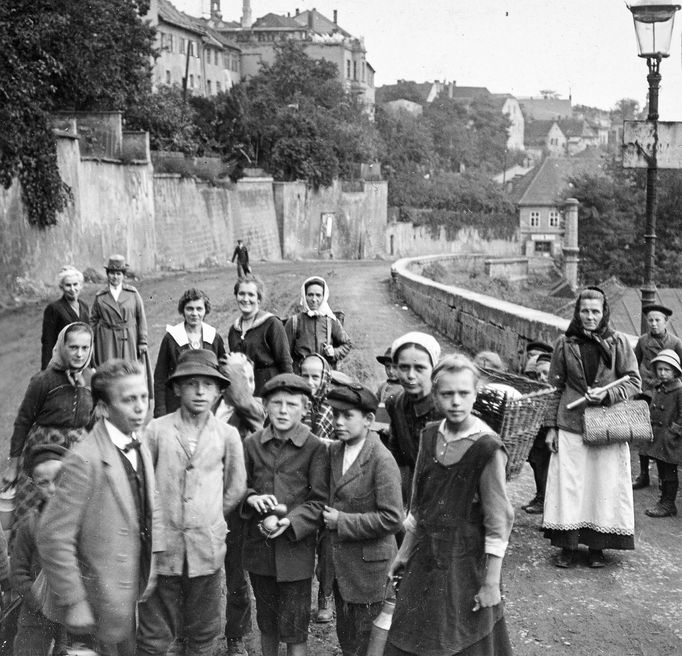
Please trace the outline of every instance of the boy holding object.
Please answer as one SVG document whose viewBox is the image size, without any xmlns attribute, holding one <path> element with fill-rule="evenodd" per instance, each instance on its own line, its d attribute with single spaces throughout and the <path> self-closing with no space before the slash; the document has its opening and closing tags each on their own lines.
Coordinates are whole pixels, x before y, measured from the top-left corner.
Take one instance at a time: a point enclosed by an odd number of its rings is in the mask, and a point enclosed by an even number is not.
<svg viewBox="0 0 682 656">
<path fill-rule="evenodd" d="M 374 422 L 378 401 L 375 395 L 365 387 L 355 383 L 332 388 L 327 398 L 333 410 L 336 441 L 330 445 L 331 471 L 329 505 L 324 507 L 323 518 L 332 546 L 330 551 L 333 561 L 333 582 L 337 619 L 337 636 L 344 656 L 363 656 L 367 650 L 373 621 L 381 611 L 389 565 L 398 552 L 394 535 L 402 528 L 403 515 L 400 471 L 392 455 L 370 428 Z"/>
<path fill-rule="evenodd" d="M 293 374 L 281 374 L 272 378 L 264 385 L 262 394 L 270 422 L 269 426 L 247 437 L 244 444 L 248 489 L 242 504 L 242 514 L 247 520 L 243 555 L 244 567 L 249 572 L 256 603 L 258 626 L 261 632 L 262 656 L 277 656 L 279 642 L 286 642 L 288 656 L 304 656 L 306 652 L 317 531 L 328 492 L 329 466 L 326 446 L 302 423 L 312 390 L 305 380 Z"/>
<path fill-rule="evenodd" d="M 247 488 L 241 440 L 236 429 L 216 419 L 212 411 L 222 389 L 230 383 L 220 370 L 213 351 L 198 349 L 184 352 L 180 357 L 176 370 L 168 379 L 180 401 L 180 408 L 173 413 L 154 420 L 149 424 L 145 436 L 154 463 L 166 534 L 167 550 L 159 557 L 157 587 L 149 599 L 140 605 L 140 623 L 137 640 L 137 655 L 165 655 L 173 640 L 181 635 L 187 639 L 185 655 L 209 654 L 221 629 L 220 607 L 221 577 L 227 531 L 226 516 L 237 506 Z"/>
</svg>

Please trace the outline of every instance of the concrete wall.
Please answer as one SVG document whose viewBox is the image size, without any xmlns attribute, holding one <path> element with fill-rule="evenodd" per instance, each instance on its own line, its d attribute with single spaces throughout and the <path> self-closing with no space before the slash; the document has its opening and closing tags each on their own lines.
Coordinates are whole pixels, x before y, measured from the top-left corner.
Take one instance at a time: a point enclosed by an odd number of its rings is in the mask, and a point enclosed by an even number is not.
<svg viewBox="0 0 682 656">
<path fill-rule="evenodd" d="M 488 277 L 513 281 L 520 281 L 528 279 L 529 269 L 529 263 L 527 258 L 501 258 L 499 259 L 485 260 L 485 273 Z"/>
<path fill-rule="evenodd" d="M 516 237 L 510 240 L 502 239 L 486 239 L 480 236 L 476 228 L 464 228 L 458 231 L 454 240 L 448 240 L 445 227 L 441 226 L 435 235 L 430 226 L 415 226 L 409 222 L 393 222 L 388 225 L 386 231 L 386 253 L 390 256 L 400 256 L 400 257 L 441 253 L 465 254 L 470 253 L 484 253 L 489 256 L 518 256 L 520 252 L 520 245 Z"/>
<path fill-rule="evenodd" d="M 442 285 L 413 272 L 410 268 L 438 260 L 451 259 L 458 256 L 437 255 L 400 260 L 392 266 L 392 276 L 407 304 L 428 323 L 452 339 L 464 345 L 473 353 L 482 350 L 495 350 L 508 363 L 511 370 L 519 370 L 525 358 L 525 349 L 528 341 L 537 340 L 553 343 L 568 327 L 569 321 L 551 314 L 535 310 L 461 288 Z"/>
<path fill-rule="evenodd" d="M 282 237 L 282 251 L 284 259 L 328 257 L 347 259 L 358 259 L 376 256 L 385 252 L 385 234 L 387 219 L 387 183 L 383 181 L 355 181 L 351 183 L 337 181 L 330 187 L 313 190 L 302 182 L 274 183 L 274 192 L 278 223 Z M 329 242 L 321 237 L 323 217 L 326 222 L 330 214 L 332 228 Z"/>
</svg>

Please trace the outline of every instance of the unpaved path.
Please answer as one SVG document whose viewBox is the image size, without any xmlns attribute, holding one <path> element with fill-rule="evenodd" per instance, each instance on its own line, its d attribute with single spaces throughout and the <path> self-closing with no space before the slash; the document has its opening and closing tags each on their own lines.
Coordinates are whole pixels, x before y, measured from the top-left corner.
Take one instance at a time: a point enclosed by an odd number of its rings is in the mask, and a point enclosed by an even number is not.
<svg viewBox="0 0 682 656">
<path fill-rule="evenodd" d="M 519 507 L 532 496 L 532 479 L 528 467 L 508 487 L 517 513 L 509 551 L 503 567 L 508 623 L 515 653 L 519 656 L 597 656 L 670 656 L 682 654 L 682 518 L 659 520 L 647 518 L 642 511 L 654 502 L 655 488 L 636 492 L 637 549 L 633 552 L 609 552 L 610 565 L 602 570 L 590 570 L 583 565 L 573 570 L 559 570 L 550 563 L 553 550 L 538 530 L 540 518 L 525 514 Z M 265 308 L 285 317 L 296 300 L 301 280 L 308 275 L 321 275 L 328 280 L 332 293 L 331 305 L 346 312 L 346 326 L 356 346 L 345 368 L 374 386 L 384 373 L 374 359 L 397 336 L 409 330 L 430 330 L 422 321 L 393 298 L 389 285 L 389 264 L 385 262 L 325 262 L 255 264 L 256 271 L 266 282 L 270 299 Z M 4 430 L 1 456 L 6 455 L 14 416 L 30 377 L 39 367 L 39 344 L 42 307 L 32 306 L 0 316 L 0 416 Z M 176 305 L 178 296 L 191 285 L 205 289 L 213 301 L 214 311 L 208 319 L 225 336 L 229 322 L 237 314 L 232 295 L 235 268 L 185 273 L 137 283 L 146 303 L 150 332 L 151 353 L 154 360 L 166 323 L 177 323 Z M 313 625 L 309 642 L 309 653 L 313 656 L 339 654 L 332 625 Z M 456 345 L 439 335 L 444 350 L 453 350 Z M 83 299 L 90 301 L 96 287 L 88 287 Z M 258 653 L 255 637 L 250 642 L 253 655 Z"/>
</svg>

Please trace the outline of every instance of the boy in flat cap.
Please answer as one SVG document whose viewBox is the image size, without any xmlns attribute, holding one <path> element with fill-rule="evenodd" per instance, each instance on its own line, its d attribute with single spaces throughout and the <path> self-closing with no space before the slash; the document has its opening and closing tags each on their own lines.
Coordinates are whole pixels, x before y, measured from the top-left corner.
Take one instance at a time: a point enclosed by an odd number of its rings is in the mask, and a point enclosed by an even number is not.
<svg viewBox="0 0 682 656">
<path fill-rule="evenodd" d="M 47 501 L 54 495 L 58 476 L 62 466 L 62 461 L 67 451 L 64 447 L 54 444 L 41 444 L 32 449 L 26 462 L 25 467 L 39 493 L 40 503 L 24 517 L 18 527 L 12 554 L 11 569 L 11 578 L 12 588 L 23 600 L 19 616 L 13 652 L 16 656 L 30 656 L 47 655 L 54 639 L 55 643 L 54 653 L 62 646 L 67 635 L 60 624 L 45 617 L 41 611 L 40 600 L 35 597 L 32 588 L 41 569 L 41 565 L 35 538 L 37 524 Z"/>
<path fill-rule="evenodd" d="M 302 423 L 311 395 L 311 388 L 303 378 L 293 374 L 278 374 L 263 386 L 262 395 L 270 422 L 266 428 L 247 437 L 244 444 L 248 488 L 242 506 L 242 513 L 247 521 L 244 540 L 243 561 L 250 578 L 256 601 L 257 623 L 261 633 L 262 656 L 277 656 L 280 641 L 286 643 L 288 656 L 305 656 L 311 601 L 311 584 L 314 568 L 317 532 L 321 522 L 321 514 L 328 497 L 329 466 L 326 445 Z"/>
<path fill-rule="evenodd" d="M 337 619 L 336 629 L 343 656 L 354 656 L 366 653 L 373 621 L 381 610 L 389 566 L 397 552 L 395 535 L 402 527 L 403 515 L 400 471 L 394 458 L 371 429 L 378 404 L 376 396 L 364 386 L 353 384 L 333 387 L 328 396 L 328 402 L 333 408 L 336 440 L 330 446 L 331 471 L 329 501 L 323 512 L 324 523 L 332 544 L 333 582 Z"/>
<path fill-rule="evenodd" d="M 682 341 L 670 333 L 667 329 L 668 322 L 673 313 L 671 309 L 661 304 L 652 304 L 644 307 L 642 311 L 646 319 L 647 327 L 647 332 L 640 336 L 634 350 L 642 380 L 642 394 L 650 399 L 658 382 L 655 372 L 651 364 L 652 360 L 664 349 L 672 349 L 682 360 Z M 633 483 L 633 489 L 641 489 L 649 486 L 649 457 L 641 453 L 639 457 L 640 465 L 640 472 Z"/>
<path fill-rule="evenodd" d="M 229 382 L 220 370 L 216 356 L 211 350 L 186 350 L 179 358 L 177 368 L 168 380 L 180 400 L 180 408 L 173 413 L 153 420 L 146 429 L 145 440 L 152 455 L 165 530 L 166 551 L 159 556 L 157 567 L 158 576 L 157 587 L 148 600 L 140 604 L 137 655 L 164 656 L 174 639 L 181 636 L 186 639 L 185 654 L 198 656 L 211 653 L 214 641 L 221 632 L 220 600 L 221 596 L 221 569 L 225 555 L 226 517 L 240 502 L 246 489 L 246 478 L 241 439 L 236 429 L 217 419 L 211 412 L 222 390 Z"/>
</svg>

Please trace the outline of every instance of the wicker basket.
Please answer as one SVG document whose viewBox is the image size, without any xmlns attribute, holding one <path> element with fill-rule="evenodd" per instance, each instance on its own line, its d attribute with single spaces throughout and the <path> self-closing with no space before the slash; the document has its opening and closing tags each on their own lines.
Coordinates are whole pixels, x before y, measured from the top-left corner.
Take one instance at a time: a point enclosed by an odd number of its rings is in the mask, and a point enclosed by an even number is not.
<svg viewBox="0 0 682 656">
<path fill-rule="evenodd" d="M 540 428 L 549 423 L 548 418 L 551 413 L 555 413 L 560 394 L 556 389 L 544 383 L 519 375 L 500 371 L 483 369 L 482 373 L 487 382 L 508 385 L 519 391 L 523 396 L 513 399 L 502 390 L 484 387 L 479 391 L 474 406 L 474 414 L 482 418 L 493 430 L 499 434 L 508 452 L 507 479 L 515 477 L 521 470 L 528 456 Z"/>
</svg>

